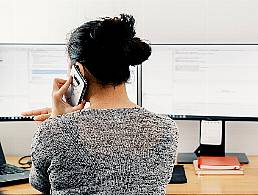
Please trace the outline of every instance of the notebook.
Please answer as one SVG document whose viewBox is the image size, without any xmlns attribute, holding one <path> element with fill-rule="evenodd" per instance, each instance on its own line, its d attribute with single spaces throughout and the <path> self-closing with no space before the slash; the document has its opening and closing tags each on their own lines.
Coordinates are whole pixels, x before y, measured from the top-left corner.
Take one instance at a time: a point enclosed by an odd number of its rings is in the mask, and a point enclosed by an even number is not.
<svg viewBox="0 0 258 195">
<path fill-rule="evenodd" d="M 236 169 L 240 169 L 240 164 L 238 158 L 235 156 L 216 157 L 210 156 L 202 156 L 197 158 L 198 160 L 198 167 L 201 169 L 225 169 L 229 170 Z"/>
<path fill-rule="evenodd" d="M 242 167 L 239 168 L 241 169 L 239 169 L 233 170 L 235 169 L 230 170 L 224 169 L 225 170 L 215 169 L 200 169 L 198 166 L 198 161 L 196 160 L 194 160 L 193 163 L 195 171 L 195 174 L 200 175 L 243 175 L 244 173 L 244 171 Z"/>
<path fill-rule="evenodd" d="M 0 187 L 3 186 L 15 184 L 22 183 L 27 183 L 29 180 L 29 171 L 18 167 L 13 165 L 7 164 L 5 158 L 1 144 L 0 142 Z"/>
</svg>

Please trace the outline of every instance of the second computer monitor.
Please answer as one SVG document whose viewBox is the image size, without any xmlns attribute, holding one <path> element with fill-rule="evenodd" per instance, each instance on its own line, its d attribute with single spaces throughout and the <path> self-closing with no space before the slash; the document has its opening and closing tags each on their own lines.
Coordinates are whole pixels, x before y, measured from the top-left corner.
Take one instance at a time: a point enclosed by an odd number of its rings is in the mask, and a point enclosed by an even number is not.
<svg viewBox="0 0 258 195">
<path fill-rule="evenodd" d="M 218 45 L 206 44 L 173 44 L 169 45 L 152 45 L 152 54 L 147 62 L 143 62 L 142 73 L 142 102 L 143 106 L 154 112 L 165 114 L 184 115 L 215 116 L 258 117 L 258 45 L 236 45 L 222 44 Z"/>
</svg>

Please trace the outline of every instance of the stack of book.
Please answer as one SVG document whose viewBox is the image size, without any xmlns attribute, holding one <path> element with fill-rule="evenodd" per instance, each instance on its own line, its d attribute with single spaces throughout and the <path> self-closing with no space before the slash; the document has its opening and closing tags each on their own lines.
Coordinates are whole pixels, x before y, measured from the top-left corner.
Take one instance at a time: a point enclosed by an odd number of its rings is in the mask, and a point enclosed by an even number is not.
<svg viewBox="0 0 258 195">
<path fill-rule="evenodd" d="M 193 162 L 195 170 L 195 173 L 198 175 L 204 175 L 211 174 L 215 175 L 224 174 L 244 174 L 244 172 L 243 168 L 240 164 L 238 158 L 235 156 L 216 157 L 204 156 L 200 156 L 202 157 L 198 157 L 198 159 Z"/>
</svg>

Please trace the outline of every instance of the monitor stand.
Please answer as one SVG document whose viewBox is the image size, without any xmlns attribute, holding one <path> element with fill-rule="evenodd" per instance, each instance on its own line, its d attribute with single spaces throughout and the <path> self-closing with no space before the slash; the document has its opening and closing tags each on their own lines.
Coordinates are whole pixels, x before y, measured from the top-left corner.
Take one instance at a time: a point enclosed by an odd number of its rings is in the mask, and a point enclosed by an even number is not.
<svg viewBox="0 0 258 195">
<path fill-rule="evenodd" d="M 197 158 L 196 154 L 194 153 L 179 153 L 177 159 L 177 163 L 180 164 L 192 164 L 194 159 L 195 161 Z M 243 164 L 248 164 L 249 162 L 249 161 L 245 153 L 227 153 L 224 155 L 229 156 L 237 156 L 240 163 Z"/>
<path fill-rule="evenodd" d="M 194 162 L 192 161 L 197 159 L 197 155 L 200 156 L 237 156 L 238 159 L 241 164 L 248 164 L 249 162 L 249 161 L 245 153 L 225 153 L 225 120 L 221 120 L 222 122 L 222 137 L 221 144 L 219 145 L 204 145 L 200 143 L 200 146 L 196 149 L 194 153 L 179 153 L 177 158 L 177 162 L 180 164 L 191 164 Z M 200 136 L 202 132 L 201 127 L 201 123 L 202 121 L 200 119 Z"/>
</svg>

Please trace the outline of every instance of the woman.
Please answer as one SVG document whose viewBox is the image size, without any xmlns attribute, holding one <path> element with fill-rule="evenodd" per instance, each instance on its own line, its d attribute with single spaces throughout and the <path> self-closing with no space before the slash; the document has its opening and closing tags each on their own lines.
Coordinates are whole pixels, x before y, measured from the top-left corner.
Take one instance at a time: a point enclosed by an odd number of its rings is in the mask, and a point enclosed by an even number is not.
<svg viewBox="0 0 258 195">
<path fill-rule="evenodd" d="M 135 36 L 134 23 L 134 17 L 127 15 L 121 15 L 120 17 L 110 18 L 88 22 L 79 27 L 72 33 L 68 42 L 68 52 L 71 62 L 69 71 L 74 63 L 79 67 L 80 71 L 87 81 L 88 86 L 84 102 L 77 106 L 73 107 L 68 104 L 62 99 L 71 82 L 71 77 L 67 81 L 60 79 L 55 79 L 53 84 L 52 109 L 44 109 L 36 113 L 24 113 L 24 115 L 45 113 L 44 117 L 51 113 L 51 117 L 43 122 L 34 136 L 32 146 L 32 158 L 33 166 L 31 171 L 30 180 L 32 186 L 44 193 L 59 194 L 164 194 L 164 190 L 171 177 L 178 144 L 178 137 L 177 128 L 173 120 L 167 117 L 154 114 L 130 101 L 127 95 L 125 85 L 130 76 L 129 66 L 137 65 L 148 59 L 151 53 L 150 46 Z M 85 101 L 90 102 L 90 108 L 83 109 Z"/>
</svg>

